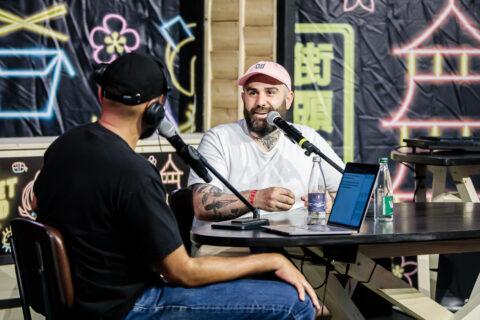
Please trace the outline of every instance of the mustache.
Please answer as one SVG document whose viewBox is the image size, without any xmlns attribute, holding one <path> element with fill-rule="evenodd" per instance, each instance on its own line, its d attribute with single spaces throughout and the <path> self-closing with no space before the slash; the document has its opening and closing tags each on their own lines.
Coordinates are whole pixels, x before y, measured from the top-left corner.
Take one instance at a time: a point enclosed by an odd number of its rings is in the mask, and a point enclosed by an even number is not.
<svg viewBox="0 0 480 320">
<path fill-rule="evenodd" d="M 256 106 L 255 108 L 251 109 L 249 113 L 251 114 L 255 114 L 254 113 L 259 111 L 266 112 L 274 111 L 274 108 L 270 106 L 271 107 Z"/>
</svg>

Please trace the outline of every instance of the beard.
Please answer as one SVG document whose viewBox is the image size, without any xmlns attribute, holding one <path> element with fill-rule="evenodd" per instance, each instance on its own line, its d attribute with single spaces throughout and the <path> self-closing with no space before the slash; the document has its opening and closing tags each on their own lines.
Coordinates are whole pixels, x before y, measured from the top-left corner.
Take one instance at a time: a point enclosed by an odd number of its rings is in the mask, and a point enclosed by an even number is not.
<svg viewBox="0 0 480 320">
<path fill-rule="evenodd" d="M 283 119 L 285 118 L 287 110 L 286 105 L 286 101 L 284 101 L 277 110 L 272 107 L 267 107 L 257 106 L 249 111 L 244 107 L 244 111 L 243 111 L 247 126 L 250 132 L 256 133 L 259 137 L 263 137 L 269 134 L 277 129 L 276 126 L 268 124 L 266 119 L 255 119 L 255 113 L 260 111 L 264 112 L 277 111 Z"/>
</svg>

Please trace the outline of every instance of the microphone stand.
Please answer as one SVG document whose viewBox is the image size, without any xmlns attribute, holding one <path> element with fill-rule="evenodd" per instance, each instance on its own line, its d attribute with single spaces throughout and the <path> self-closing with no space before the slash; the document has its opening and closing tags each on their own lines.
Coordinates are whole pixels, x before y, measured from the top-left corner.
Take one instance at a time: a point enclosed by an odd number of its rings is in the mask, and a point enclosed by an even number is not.
<svg viewBox="0 0 480 320">
<path fill-rule="evenodd" d="M 315 153 L 316 154 L 322 158 L 341 174 L 343 174 L 344 170 L 329 158 L 324 154 L 314 145 L 310 142 L 309 141 L 305 141 L 301 146 L 305 151 L 305 155 L 309 157 L 311 153 Z"/>
<path fill-rule="evenodd" d="M 258 209 L 245 199 L 245 197 L 228 182 L 216 169 L 211 166 L 208 162 L 193 146 L 189 145 L 188 147 L 188 151 L 191 157 L 202 162 L 202 164 L 206 167 L 246 206 L 253 215 L 253 218 L 242 218 L 224 222 L 212 224 L 212 228 L 245 230 L 250 229 L 255 229 L 265 225 L 269 225 L 269 220 L 260 218 L 260 215 Z"/>
</svg>

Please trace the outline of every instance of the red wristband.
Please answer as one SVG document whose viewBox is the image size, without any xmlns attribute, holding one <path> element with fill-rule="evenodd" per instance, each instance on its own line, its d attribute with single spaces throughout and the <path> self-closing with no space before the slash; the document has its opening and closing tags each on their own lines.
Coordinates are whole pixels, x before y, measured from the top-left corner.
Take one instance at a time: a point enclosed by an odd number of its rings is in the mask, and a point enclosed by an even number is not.
<svg viewBox="0 0 480 320">
<path fill-rule="evenodd" d="M 253 206 L 254 204 L 254 202 L 256 194 L 258 190 L 252 190 L 250 193 L 249 197 L 249 201 Z"/>
</svg>

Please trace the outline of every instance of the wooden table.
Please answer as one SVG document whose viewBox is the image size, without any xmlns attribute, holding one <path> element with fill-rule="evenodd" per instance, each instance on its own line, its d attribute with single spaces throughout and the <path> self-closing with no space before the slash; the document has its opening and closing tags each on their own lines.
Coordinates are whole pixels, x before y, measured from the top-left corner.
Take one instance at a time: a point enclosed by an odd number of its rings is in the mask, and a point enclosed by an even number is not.
<svg viewBox="0 0 480 320">
<path fill-rule="evenodd" d="M 450 202 L 454 201 L 473 202 L 480 202 L 479 198 L 472 181 L 471 177 L 475 175 L 480 175 L 480 153 L 475 153 L 438 151 L 434 152 L 424 150 L 419 152 L 418 148 L 406 153 L 396 150 L 391 153 L 391 158 L 395 161 L 409 164 L 415 168 L 415 202 L 423 202 L 427 201 L 427 187 L 425 183 L 426 174 L 429 170 L 432 174 L 431 202 Z M 466 278 L 447 279 L 445 271 L 450 265 L 454 265 L 456 270 L 462 272 L 465 270 L 464 264 L 471 263 L 478 265 L 480 258 L 480 254 L 476 255 L 450 255 L 439 258 L 439 255 L 426 256 L 424 255 L 418 256 L 418 286 L 423 292 L 428 294 L 432 297 L 436 296 L 436 284 L 438 280 L 449 283 L 451 288 L 457 288 L 453 291 L 469 286 Z M 450 174 L 455 184 L 458 193 L 446 192 L 446 184 L 447 174 Z M 436 276 L 435 271 L 431 272 L 432 268 L 438 271 Z M 432 286 L 431 285 L 431 278 L 435 279 Z"/>
<path fill-rule="evenodd" d="M 419 185 L 415 197 L 415 202 L 425 202 L 427 189 L 425 183 L 425 178 L 427 171 L 432 172 L 432 201 L 443 201 L 447 195 L 445 188 L 447 173 L 450 173 L 458 191 L 461 201 L 466 202 L 480 202 L 478 195 L 471 180 L 471 176 L 476 175 L 480 175 L 480 154 L 474 153 L 467 153 L 459 154 L 432 152 L 405 153 L 397 151 L 393 151 L 390 156 L 392 160 L 410 164 L 414 166 L 416 173 L 416 188 L 418 183 Z"/>
<path fill-rule="evenodd" d="M 358 249 L 355 263 L 349 264 L 348 275 L 354 279 L 361 281 L 370 289 L 416 318 L 433 319 L 459 319 L 467 315 L 480 319 L 480 285 L 475 288 L 470 300 L 463 309 L 453 315 L 447 310 L 382 267 L 375 264 L 372 258 L 441 253 L 480 252 L 480 204 L 468 203 L 403 203 L 395 205 L 394 222 L 376 223 L 369 218 L 365 220 L 359 233 L 352 235 L 287 237 L 265 232 L 260 230 L 248 231 L 239 231 L 212 229 L 210 224 L 192 228 L 191 239 L 197 245 L 206 244 L 220 246 L 247 247 L 275 247 L 280 248 L 304 247 L 321 256 L 331 248 L 341 248 L 345 250 Z M 343 288 L 334 276 L 330 276 L 328 282 L 326 305 L 331 310 L 333 315 L 351 319 L 364 319 Z M 279 214 L 270 215 L 272 224 L 301 223 L 305 217 L 303 213 Z M 321 277 L 324 271 L 312 263 L 304 266 L 306 278 Z M 334 262 L 336 271 L 342 273 L 346 272 L 348 263 Z M 300 264 L 299 259 L 294 258 L 295 263 Z"/>
</svg>

